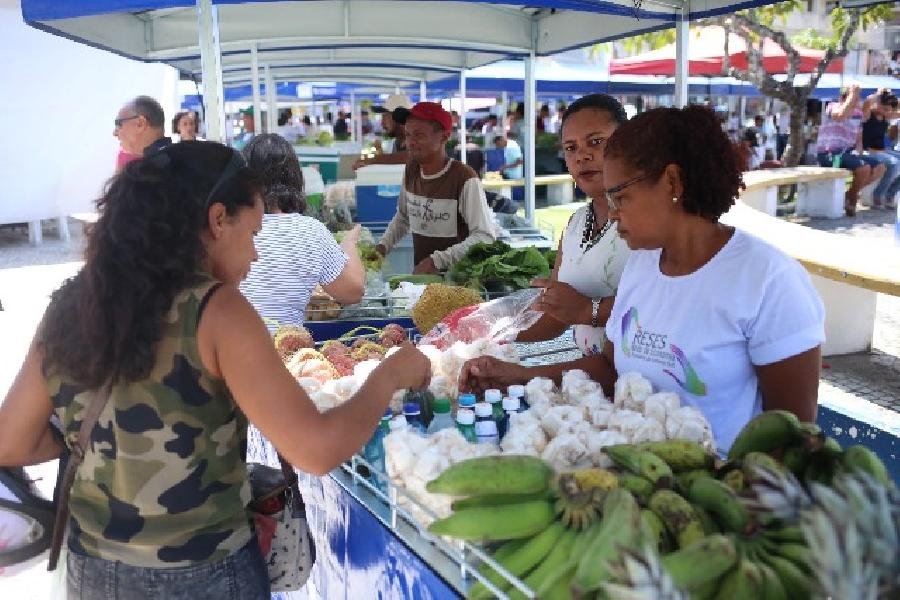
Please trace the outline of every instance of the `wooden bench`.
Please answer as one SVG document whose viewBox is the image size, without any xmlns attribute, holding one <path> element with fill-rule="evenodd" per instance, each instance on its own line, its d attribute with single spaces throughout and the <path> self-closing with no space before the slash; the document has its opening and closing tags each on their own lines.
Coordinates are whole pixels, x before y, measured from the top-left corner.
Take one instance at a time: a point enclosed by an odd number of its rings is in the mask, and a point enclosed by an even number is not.
<svg viewBox="0 0 900 600">
<path fill-rule="evenodd" d="M 535 186 L 548 186 L 547 195 L 548 203 L 552 205 L 574 203 L 574 181 L 568 173 L 563 174 L 543 175 L 535 177 Z M 524 179 L 482 179 L 483 186 L 486 191 L 494 191 L 503 196 L 511 197 L 511 191 L 513 187 L 524 187 L 525 183 Z"/>
<path fill-rule="evenodd" d="M 747 205 L 772 216 L 776 215 L 779 186 L 790 185 L 797 185 L 797 194 L 796 215 L 835 218 L 844 217 L 845 180 L 853 175 L 849 170 L 823 167 L 800 166 L 794 167 L 749 171 L 744 173 L 746 188 L 740 196 Z"/>
<path fill-rule="evenodd" d="M 826 312 L 826 341 L 822 352 L 827 355 L 843 354 L 870 350 L 873 336 L 877 292 L 900 297 L 900 252 L 885 251 L 884 242 L 879 243 L 875 240 L 851 237 L 813 229 L 770 216 L 739 201 L 721 220 L 747 231 L 771 243 L 799 261 L 811 273 L 812 282 L 824 301 Z"/>
</svg>

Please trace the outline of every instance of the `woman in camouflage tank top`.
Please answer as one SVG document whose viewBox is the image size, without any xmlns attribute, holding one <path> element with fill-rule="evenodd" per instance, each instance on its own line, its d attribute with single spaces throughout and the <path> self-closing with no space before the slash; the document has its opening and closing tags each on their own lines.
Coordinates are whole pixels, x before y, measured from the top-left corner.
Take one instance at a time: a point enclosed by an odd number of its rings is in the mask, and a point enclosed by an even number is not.
<svg viewBox="0 0 900 600">
<path fill-rule="evenodd" d="M 253 238 L 260 228 L 263 211 L 258 180 L 235 151 L 211 142 L 184 142 L 129 164 L 110 182 L 98 204 L 99 220 L 89 235 L 84 268 L 55 293 L 22 368 L 0 408 L 0 466 L 30 465 L 56 458 L 80 428 L 83 410 L 106 380 L 114 381 L 111 396 L 91 434 L 90 445 L 72 487 L 68 553 L 69 597 L 172 598 L 268 598 L 268 576 L 245 508 L 249 498 L 245 460 L 247 419 L 251 419 L 293 465 L 310 473 L 325 474 L 366 443 L 395 390 L 428 385 L 429 360 L 409 345 L 382 363 L 350 402 L 321 414 L 279 360 L 264 324 L 236 287 L 257 257 Z M 52 414 L 62 423 L 62 440 L 49 423 Z"/>
</svg>

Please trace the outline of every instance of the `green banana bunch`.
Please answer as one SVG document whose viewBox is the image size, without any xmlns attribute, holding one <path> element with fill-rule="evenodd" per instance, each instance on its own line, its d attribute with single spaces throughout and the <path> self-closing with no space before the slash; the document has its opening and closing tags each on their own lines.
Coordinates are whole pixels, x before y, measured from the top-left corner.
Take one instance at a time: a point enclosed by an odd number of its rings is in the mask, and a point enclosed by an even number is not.
<svg viewBox="0 0 900 600">
<path fill-rule="evenodd" d="M 800 526 L 792 525 L 774 529 L 766 529 L 762 531 L 762 535 L 769 541 L 777 545 L 784 543 L 806 544 L 805 536 Z"/>
<path fill-rule="evenodd" d="M 640 508 L 632 495 L 624 489 L 616 488 L 609 492 L 604 502 L 600 529 L 585 551 L 578 564 L 572 584 L 576 596 L 580 597 L 599 589 L 601 584 L 612 576 L 612 564 L 624 549 L 631 548 L 640 542 L 641 524 Z"/>
<path fill-rule="evenodd" d="M 499 564 L 516 577 L 520 577 L 537 565 L 549 554 L 565 531 L 565 526 L 560 522 L 556 521 L 547 527 L 509 555 L 497 560 Z M 471 600 L 485 600 L 491 597 L 492 593 L 488 587 L 478 582 L 471 589 L 467 597 Z M 509 588 L 509 582 L 501 574 L 488 568 L 489 572 L 486 576 L 489 581 L 502 590 Z"/>
<path fill-rule="evenodd" d="M 726 531 L 744 534 L 750 522 L 750 514 L 746 507 L 742 504 L 733 490 L 723 482 L 710 478 L 698 478 L 694 482 L 688 495 L 690 501 L 713 514 Z"/>
<path fill-rule="evenodd" d="M 810 459 L 810 454 L 807 448 L 801 444 L 794 444 L 786 448 L 782 456 L 781 461 L 783 466 L 797 477 L 801 477 Z"/>
<path fill-rule="evenodd" d="M 753 419 L 739 432 L 730 449 L 728 455 L 729 460 L 741 459 L 747 454 L 752 451 L 769 452 L 786 446 L 801 435 L 800 423 L 795 414 L 782 410 L 770 410 L 762 413 Z"/>
<path fill-rule="evenodd" d="M 741 467 L 746 478 L 751 480 L 755 479 L 755 470 L 758 468 L 766 468 L 777 473 L 782 473 L 785 469 L 777 460 L 768 454 L 754 451 L 746 454 L 741 461 Z"/>
<path fill-rule="evenodd" d="M 427 492 L 462 496 L 503 494 L 530 494 L 548 490 L 553 471 L 549 465 L 539 458 L 521 455 L 500 455 L 470 459 L 451 466 L 435 479 L 426 484 Z"/>
<path fill-rule="evenodd" d="M 893 483 L 884 464 L 876 454 L 867 447 L 860 445 L 853 445 L 844 450 L 841 460 L 844 467 L 851 472 L 861 472 L 868 473 L 885 486 L 892 487 Z"/>
<path fill-rule="evenodd" d="M 787 597 L 793 600 L 806 600 L 810 598 L 812 581 L 810 577 L 801 570 L 795 563 L 788 559 L 776 554 L 767 552 L 762 552 L 760 556 L 761 561 L 772 569 L 776 574 L 786 592 Z"/>
<path fill-rule="evenodd" d="M 555 512 L 553 506 L 549 501 L 539 500 L 510 505 L 473 507 L 457 511 L 448 517 L 434 521 L 428 528 L 431 533 L 467 540 L 480 541 L 499 541 L 530 537 L 542 531 L 555 520 Z"/>
<path fill-rule="evenodd" d="M 667 532 L 664 524 L 657 514 L 648 509 L 641 509 L 641 516 L 642 526 L 646 536 L 650 539 L 653 548 L 662 553 L 669 551 L 669 541 Z"/>
<path fill-rule="evenodd" d="M 694 481 L 700 478 L 710 478 L 714 475 L 709 471 L 702 469 L 696 469 L 679 473 L 675 477 L 676 489 L 683 494 L 688 494 Z"/>
<path fill-rule="evenodd" d="M 603 451 L 616 465 L 633 473 L 644 477 L 654 484 L 658 484 L 662 479 L 663 483 L 670 481 L 673 476 L 672 470 L 665 461 L 652 452 L 640 449 L 630 444 L 623 444 L 603 447 Z"/>
<path fill-rule="evenodd" d="M 684 548 L 663 557 L 661 561 L 663 566 L 679 588 L 691 591 L 701 588 L 711 581 L 716 581 L 735 566 L 738 560 L 738 554 L 731 539 L 723 535 L 710 535 Z"/>
<path fill-rule="evenodd" d="M 493 494 L 472 496 L 455 500 L 451 504 L 451 509 L 455 511 L 467 508 L 497 506 L 508 504 L 519 504 L 525 502 L 537 500 L 547 500 L 551 499 L 551 495 L 549 491 L 542 491 L 538 492 L 525 494 Z"/>
<path fill-rule="evenodd" d="M 671 536 L 677 541 L 679 548 L 683 548 L 704 537 L 705 533 L 700 518 L 690 503 L 674 491 L 668 490 L 657 490 L 650 499 L 649 508 L 662 520 Z"/>
<path fill-rule="evenodd" d="M 733 469 L 724 475 L 720 480 L 737 493 L 744 491 L 747 487 L 747 478 L 743 470 L 737 469 Z"/>
<path fill-rule="evenodd" d="M 531 590 L 536 591 L 542 587 L 555 574 L 566 569 L 569 562 L 572 549 L 579 534 L 573 530 L 566 530 L 560 537 L 557 542 L 547 555 L 540 563 L 523 581 Z M 508 593 L 510 600 L 524 600 L 526 597 L 519 589 L 512 587 Z"/>
<path fill-rule="evenodd" d="M 698 469 L 711 469 L 714 464 L 714 456 L 710 453 L 699 443 L 685 440 L 669 440 L 665 441 L 640 443 L 635 446 L 640 450 L 648 451 L 656 455 L 669 465 L 672 471 L 676 473 Z"/>
<path fill-rule="evenodd" d="M 723 529 L 718 525 L 717 521 L 713 518 L 712 514 L 697 504 L 693 504 L 692 507 L 697 516 L 702 524 L 703 530 L 706 535 L 710 535 L 723 533 Z"/>
<path fill-rule="evenodd" d="M 789 600 L 786 590 L 780 579 L 776 571 L 764 562 L 757 562 L 756 564 L 763 577 L 763 593 L 761 597 L 765 600 Z"/>
</svg>

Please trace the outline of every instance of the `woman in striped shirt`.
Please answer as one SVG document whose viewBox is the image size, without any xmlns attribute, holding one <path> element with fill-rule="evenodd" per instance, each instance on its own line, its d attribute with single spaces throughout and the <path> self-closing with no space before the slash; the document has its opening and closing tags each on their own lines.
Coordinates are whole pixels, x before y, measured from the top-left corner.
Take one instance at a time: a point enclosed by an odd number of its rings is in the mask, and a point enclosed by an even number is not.
<svg viewBox="0 0 900 600">
<path fill-rule="evenodd" d="M 249 275 L 241 285 L 241 290 L 272 330 L 279 324 L 302 324 L 309 299 L 316 286 L 321 284 L 325 291 L 341 304 L 355 304 L 361 300 L 365 283 L 365 270 L 356 251 L 359 228 L 349 231 L 339 246 L 323 223 L 302 214 L 306 209 L 301 166 L 290 142 L 276 134 L 264 134 L 254 137 L 243 150 L 249 166 L 262 177 L 265 188 L 264 196 L 265 212 L 262 228 L 255 241 L 260 259 L 252 265 Z"/>
</svg>

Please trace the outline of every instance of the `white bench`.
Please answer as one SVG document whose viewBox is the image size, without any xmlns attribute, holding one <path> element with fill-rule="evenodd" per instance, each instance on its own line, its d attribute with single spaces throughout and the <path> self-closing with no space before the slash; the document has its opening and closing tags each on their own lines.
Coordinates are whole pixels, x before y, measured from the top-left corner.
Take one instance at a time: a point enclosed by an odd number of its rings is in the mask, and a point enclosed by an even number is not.
<svg viewBox="0 0 900 600">
<path fill-rule="evenodd" d="M 535 186 L 547 186 L 547 200 L 550 205 L 568 204 L 574 202 L 574 181 L 568 173 L 563 174 L 543 175 L 535 177 Z M 512 187 L 524 187 L 524 179 L 482 179 L 483 186 L 486 191 L 494 191 L 503 196 L 511 197 Z"/>
<path fill-rule="evenodd" d="M 70 241 L 71 237 L 68 225 L 68 215 L 40 216 L 36 217 L 32 215 L 23 216 L 7 215 L 0 214 L 0 225 L 7 225 L 19 223 L 27 223 L 29 243 L 35 245 L 39 245 L 43 242 L 42 220 L 53 219 L 57 221 L 57 228 L 60 239 L 66 241 Z"/>
<path fill-rule="evenodd" d="M 852 175 L 849 170 L 823 167 L 800 166 L 794 167 L 749 171 L 744 173 L 746 188 L 741 194 L 741 198 L 745 204 L 771 216 L 776 216 L 779 186 L 788 185 L 797 185 L 797 200 L 795 212 L 799 216 L 838 218 L 844 216 L 845 180 Z"/>
<path fill-rule="evenodd" d="M 884 245 L 870 239 L 856 238 L 813 229 L 768 215 L 739 201 L 723 218 L 723 222 L 740 228 L 768 241 L 799 261 L 809 271 L 813 283 L 823 300 L 826 311 L 826 340 L 822 354 L 831 355 L 871 350 L 874 325 L 877 292 L 900 297 L 900 252 L 884 252 Z"/>
</svg>

